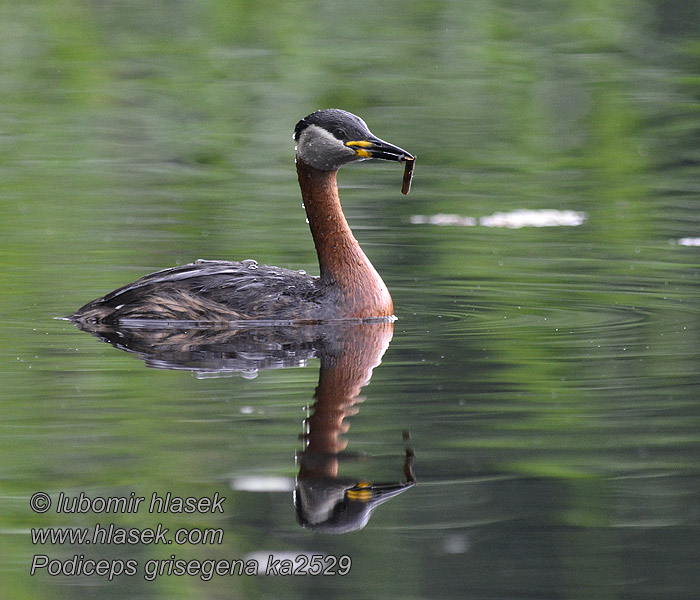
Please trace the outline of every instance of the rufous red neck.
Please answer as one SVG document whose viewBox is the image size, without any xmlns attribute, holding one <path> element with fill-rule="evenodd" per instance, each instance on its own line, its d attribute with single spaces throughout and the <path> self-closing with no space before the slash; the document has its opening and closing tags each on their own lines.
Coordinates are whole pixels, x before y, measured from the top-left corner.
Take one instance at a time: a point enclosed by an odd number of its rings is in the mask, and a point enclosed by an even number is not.
<svg viewBox="0 0 700 600">
<path fill-rule="evenodd" d="M 337 171 L 321 171 L 309 166 L 297 156 L 297 172 L 307 217 L 318 256 L 321 280 L 325 286 L 339 286 L 347 317 L 357 317 L 361 318 L 393 315 L 393 305 L 387 288 L 354 237 L 341 208 L 337 185 Z"/>
</svg>

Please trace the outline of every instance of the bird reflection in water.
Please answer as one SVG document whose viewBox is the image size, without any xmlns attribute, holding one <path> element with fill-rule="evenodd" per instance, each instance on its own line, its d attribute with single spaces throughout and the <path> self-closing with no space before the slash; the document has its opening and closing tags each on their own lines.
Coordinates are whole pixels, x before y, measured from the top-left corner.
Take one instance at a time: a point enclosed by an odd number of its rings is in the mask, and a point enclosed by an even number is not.
<svg viewBox="0 0 700 600">
<path fill-rule="evenodd" d="M 413 450 L 407 450 L 404 465 L 405 482 L 382 484 L 339 478 L 339 459 L 347 445 L 347 439 L 340 436 L 349 429 L 344 417 L 357 412 L 356 404 L 361 388 L 369 383 L 373 369 L 378 366 L 392 336 L 393 323 L 378 323 L 371 325 L 342 326 L 342 342 L 338 352 L 326 352 L 321 358 L 319 381 L 314 397 L 313 413 L 307 418 L 304 436 L 305 448 L 299 456 L 299 470 L 295 494 L 298 521 L 305 526 L 329 533 L 344 533 L 364 528 L 376 507 L 403 492 L 415 483 L 412 466 L 414 459 Z"/>
<path fill-rule="evenodd" d="M 201 378 L 238 373 L 250 376 L 267 369 L 304 366 L 310 358 L 320 359 L 319 378 L 309 415 L 304 424 L 303 449 L 297 456 L 298 472 L 294 495 L 297 518 L 301 525 L 324 533 L 346 533 L 364 528 L 376 507 L 404 492 L 416 483 L 413 472 L 414 452 L 407 448 L 404 461 L 402 482 L 377 483 L 340 477 L 340 463 L 351 458 L 345 451 L 348 441 L 343 436 L 349 428 L 346 417 L 358 411 L 356 403 L 361 389 L 369 383 L 374 368 L 379 365 L 393 335 L 393 322 L 356 323 L 350 322 L 289 326 L 244 325 L 238 328 L 197 327 L 177 328 L 147 322 L 137 327 L 116 327 L 104 324 L 75 323 L 78 327 L 123 350 L 137 355 L 150 367 L 191 371 Z"/>
</svg>

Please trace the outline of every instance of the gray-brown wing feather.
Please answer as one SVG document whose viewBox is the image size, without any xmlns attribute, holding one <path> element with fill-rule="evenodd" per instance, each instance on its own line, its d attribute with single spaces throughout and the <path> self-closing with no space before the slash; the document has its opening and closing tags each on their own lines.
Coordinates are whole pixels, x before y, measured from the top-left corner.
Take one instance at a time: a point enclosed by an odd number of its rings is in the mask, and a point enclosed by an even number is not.
<svg viewBox="0 0 700 600">
<path fill-rule="evenodd" d="M 72 319 L 102 321 L 109 319 L 139 318 L 148 319 L 224 320 L 260 318 L 265 319 L 313 319 L 322 305 L 318 278 L 288 269 L 258 264 L 254 261 L 231 262 L 225 261 L 198 261 L 190 264 L 158 271 L 120 288 L 87 304 L 75 313 Z"/>
</svg>

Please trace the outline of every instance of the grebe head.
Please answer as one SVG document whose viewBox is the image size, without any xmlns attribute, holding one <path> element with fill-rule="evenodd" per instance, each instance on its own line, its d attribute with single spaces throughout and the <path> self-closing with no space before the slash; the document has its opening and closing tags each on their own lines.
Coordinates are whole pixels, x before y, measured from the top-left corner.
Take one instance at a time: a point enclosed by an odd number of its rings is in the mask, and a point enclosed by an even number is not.
<svg viewBox="0 0 700 600">
<path fill-rule="evenodd" d="M 383 141 L 372 134 L 363 120 L 352 113 L 338 109 L 327 109 L 314 112 L 297 123 L 293 136 L 296 143 L 296 156 L 306 164 L 320 171 L 335 171 L 346 163 L 373 158 L 395 161 L 412 160 L 414 157 L 403 149 Z"/>
</svg>

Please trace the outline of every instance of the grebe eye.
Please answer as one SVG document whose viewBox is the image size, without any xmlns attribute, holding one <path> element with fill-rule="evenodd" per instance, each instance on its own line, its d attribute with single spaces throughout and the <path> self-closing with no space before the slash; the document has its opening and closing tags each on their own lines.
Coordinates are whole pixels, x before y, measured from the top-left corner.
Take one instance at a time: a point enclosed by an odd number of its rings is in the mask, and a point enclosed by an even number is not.
<svg viewBox="0 0 700 600">
<path fill-rule="evenodd" d="M 338 139 L 343 139 L 345 138 L 347 134 L 346 133 L 343 129 L 339 128 L 333 131 L 333 135 Z"/>
</svg>

